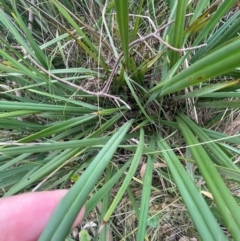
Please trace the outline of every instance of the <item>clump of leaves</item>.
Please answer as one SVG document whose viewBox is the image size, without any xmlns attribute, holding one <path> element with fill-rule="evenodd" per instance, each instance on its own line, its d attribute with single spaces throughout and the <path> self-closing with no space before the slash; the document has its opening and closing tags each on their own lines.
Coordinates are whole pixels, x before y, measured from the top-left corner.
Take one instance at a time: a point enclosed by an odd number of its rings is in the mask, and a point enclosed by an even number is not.
<svg viewBox="0 0 240 241">
<path fill-rule="evenodd" d="M 234 7 L 238 6 L 236 0 L 222 1 L 161 1 L 155 5 L 152 1 L 129 1 L 125 0 L 105 1 L 62 1 L 52 0 L 43 3 L 32 1 L 4 1 L 0 0 L 1 57 L 0 70 L 1 81 L 0 119 L 1 129 L 0 184 L 4 197 L 25 191 L 72 187 L 55 211 L 39 240 L 63 240 L 68 234 L 81 206 L 86 204 L 86 216 L 97 209 L 98 215 L 98 227 L 93 236 L 105 241 L 110 228 L 115 230 L 113 235 L 115 239 L 160 240 L 165 237 L 163 233 L 155 235 L 159 227 L 156 222 L 158 215 L 150 215 L 151 206 L 165 202 L 158 197 L 166 194 L 184 203 L 201 240 L 237 240 L 240 235 L 240 218 L 239 199 L 230 189 L 232 185 L 239 185 L 239 167 L 234 161 L 239 152 L 237 147 L 240 143 L 239 134 L 232 136 L 223 133 L 223 128 L 216 129 L 216 125 L 221 127 L 227 117 L 238 111 L 239 104 L 240 48 L 239 28 L 240 14 Z M 135 217 L 132 230 L 117 229 L 114 217 L 119 205 L 129 198 Z M 144 164 L 144 176 L 137 173 Z M 141 195 L 136 195 L 135 189 L 140 190 Z M 176 239 L 187 235 L 182 232 Z"/>
</svg>

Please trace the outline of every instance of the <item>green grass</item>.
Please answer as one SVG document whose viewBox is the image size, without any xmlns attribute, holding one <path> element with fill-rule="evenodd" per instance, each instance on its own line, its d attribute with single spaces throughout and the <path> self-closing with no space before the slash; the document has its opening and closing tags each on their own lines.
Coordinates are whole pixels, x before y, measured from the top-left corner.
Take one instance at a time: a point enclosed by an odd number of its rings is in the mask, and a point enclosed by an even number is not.
<svg viewBox="0 0 240 241">
<path fill-rule="evenodd" d="M 240 13 L 236 7 L 237 1 L 159 1 L 107 1 L 55 1 L 41 2 L 0 0 L 0 120 L 0 196 L 8 196 L 23 192 L 69 188 L 69 192 L 56 209 L 39 240 L 74 240 L 69 236 L 71 226 L 82 205 L 86 204 L 85 218 L 77 230 L 82 236 L 87 233 L 95 240 L 179 240 L 184 237 L 205 240 L 238 240 L 240 227 L 239 188 L 239 116 L 240 42 L 239 31 Z M 96 225 L 83 231 L 83 226 L 92 222 Z"/>
</svg>

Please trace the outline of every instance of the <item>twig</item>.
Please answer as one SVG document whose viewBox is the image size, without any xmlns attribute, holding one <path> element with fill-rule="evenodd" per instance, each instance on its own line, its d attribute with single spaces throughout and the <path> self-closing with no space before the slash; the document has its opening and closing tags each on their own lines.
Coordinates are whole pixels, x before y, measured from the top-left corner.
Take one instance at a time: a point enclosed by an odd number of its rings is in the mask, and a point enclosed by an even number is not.
<svg viewBox="0 0 240 241">
<path fill-rule="evenodd" d="M 158 34 L 160 31 L 164 29 L 168 26 L 174 22 L 174 20 L 164 25 L 160 28 L 154 32 L 147 35 L 139 38 L 129 44 L 129 48 L 130 48 L 143 42 L 151 38 L 153 38 L 157 39 L 157 40 L 168 48 L 174 51 L 179 52 L 183 52 L 200 48 L 204 46 L 206 46 L 206 44 L 202 44 L 198 46 L 186 48 L 179 49 L 172 46 L 163 40 Z M 102 92 L 108 92 L 110 86 L 114 76 L 117 70 L 117 68 L 121 59 L 123 56 L 123 52 L 121 52 L 118 57 L 113 67 L 113 69 L 106 83 L 103 88 Z"/>
<path fill-rule="evenodd" d="M 32 24 L 34 19 L 33 12 L 31 8 L 31 6 L 29 10 L 28 21 L 29 21 L 28 24 L 28 28 L 31 33 L 32 31 Z M 31 0 L 31 4 L 34 5 L 35 5 L 35 0 Z"/>
<path fill-rule="evenodd" d="M 38 64 L 36 60 L 35 60 L 29 55 L 27 55 L 27 57 L 30 61 L 32 63 L 37 67 L 43 72 L 48 75 L 54 79 L 59 81 L 60 82 L 70 86 L 74 88 L 90 95 L 92 95 L 98 97 L 107 97 L 114 100 L 117 104 L 119 107 L 119 102 L 120 102 L 125 105 L 128 109 L 131 109 L 129 105 L 120 98 L 109 94 L 102 91 L 98 92 L 94 92 L 87 90 L 82 87 L 72 83 L 60 78 L 55 75 L 51 73 L 40 65 L 41 64 Z"/>
<path fill-rule="evenodd" d="M 118 97 L 111 95 L 107 93 L 114 77 L 115 75 L 120 61 L 123 56 L 123 52 L 120 53 L 114 65 L 110 75 L 102 90 L 98 92 L 94 92 L 87 90 L 82 87 L 67 81 L 54 75 L 44 68 L 28 54 L 27 54 L 25 50 L 22 51 L 25 52 L 25 53 L 28 59 L 37 67 L 46 74 L 62 83 L 66 84 L 83 92 L 97 97 L 107 97 L 114 100 L 117 104 L 119 106 L 119 102 L 123 103 L 128 109 L 131 109 L 129 105 L 121 99 Z M 203 44 L 198 46 L 187 48 L 181 48 L 183 49 L 176 48 L 172 46 L 166 42 L 159 36 L 159 32 L 174 22 L 174 20 L 173 20 L 156 30 L 156 29 L 153 24 L 153 26 L 155 30 L 154 32 L 147 35 L 139 38 L 129 44 L 129 48 L 130 48 L 143 42 L 151 38 L 154 38 L 171 50 L 179 52 L 182 52 L 199 48 L 200 48 L 207 45 Z M 33 19 L 33 14 L 30 10 L 29 13 L 29 24 L 31 25 L 28 25 L 30 31 L 32 26 L 31 23 Z M 32 2 L 34 5 L 35 0 L 31 0 L 31 4 Z"/>
</svg>

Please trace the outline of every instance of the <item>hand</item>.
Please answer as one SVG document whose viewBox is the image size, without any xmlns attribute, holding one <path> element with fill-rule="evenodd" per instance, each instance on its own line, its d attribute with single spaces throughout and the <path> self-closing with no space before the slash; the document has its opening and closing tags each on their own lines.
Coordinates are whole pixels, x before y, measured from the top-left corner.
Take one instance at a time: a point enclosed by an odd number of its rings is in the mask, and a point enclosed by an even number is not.
<svg viewBox="0 0 240 241">
<path fill-rule="evenodd" d="M 67 192 L 67 190 L 57 190 L 55 191 L 47 191 L 23 194 L 4 198 L 0 198 L 0 241 L 36 241 L 39 237 L 41 233 L 46 225 L 52 213 L 57 205 L 61 199 Z M 74 223 L 73 227 L 78 225 L 84 216 L 85 208 L 83 207 Z"/>
</svg>

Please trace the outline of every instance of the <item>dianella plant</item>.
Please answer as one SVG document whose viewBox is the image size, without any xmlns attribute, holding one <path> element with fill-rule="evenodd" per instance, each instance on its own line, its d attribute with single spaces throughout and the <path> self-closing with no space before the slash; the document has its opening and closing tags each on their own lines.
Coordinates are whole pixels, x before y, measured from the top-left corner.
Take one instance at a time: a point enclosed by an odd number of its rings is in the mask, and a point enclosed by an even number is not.
<svg viewBox="0 0 240 241">
<path fill-rule="evenodd" d="M 239 184 L 240 180 L 239 160 L 240 102 L 240 1 L 202 0 L 160 1 L 142 0 L 137 1 L 117 0 L 52 0 L 46 1 L 0 0 L 0 192 L 1 196 L 9 196 L 24 192 L 68 188 L 69 190 L 52 215 L 39 240 L 72 240 L 71 227 L 81 207 L 86 206 L 85 218 L 78 230 L 81 240 L 195 240 L 212 241 L 239 240 L 240 230 Z"/>
</svg>

